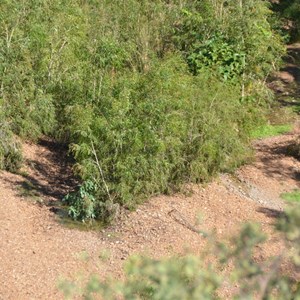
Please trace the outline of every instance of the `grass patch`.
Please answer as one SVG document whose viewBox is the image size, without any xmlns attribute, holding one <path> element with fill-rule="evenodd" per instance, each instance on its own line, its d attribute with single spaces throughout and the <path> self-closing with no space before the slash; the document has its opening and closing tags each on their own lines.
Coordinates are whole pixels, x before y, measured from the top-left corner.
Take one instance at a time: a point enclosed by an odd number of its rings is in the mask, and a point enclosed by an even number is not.
<svg viewBox="0 0 300 300">
<path fill-rule="evenodd" d="M 291 192 L 281 194 L 281 198 L 287 201 L 295 202 L 299 202 L 300 204 L 300 190 L 296 189 Z"/>
<path fill-rule="evenodd" d="M 260 126 L 255 130 L 253 131 L 251 135 L 254 139 L 270 137 L 280 135 L 288 132 L 292 130 L 292 126 L 291 124 L 279 125 L 271 125 L 267 124 L 269 125 Z"/>
</svg>

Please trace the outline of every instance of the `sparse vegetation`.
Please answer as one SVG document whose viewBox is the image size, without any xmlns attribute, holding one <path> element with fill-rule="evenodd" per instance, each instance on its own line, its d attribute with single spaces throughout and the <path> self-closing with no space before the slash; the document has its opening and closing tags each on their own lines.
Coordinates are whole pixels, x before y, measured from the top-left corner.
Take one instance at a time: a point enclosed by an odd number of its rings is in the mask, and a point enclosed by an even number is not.
<svg viewBox="0 0 300 300">
<path fill-rule="evenodd" d="M 74 296 L 73 292 L 77 292 L 86 299 L 98 299 L 96 295 L 101 295 L 105 299 L 145 299 L 170 300 L 176 299 L 180 300 L 195 299 L 222 299 L 222 289 L 226 282 L 226 287 L 235 286 L 235 292 L 230 295 L 231 299 L 280 299 L 285 300 L 300 299 L 300 289 L 299 282 L 283 273 L 280 268 L 283 261 L 292 265 L 295 270 L 300 266 L 300 205 L 296 209 L 290 210 L 278 221 L 276 227 L 278 231 L 282 233 L 290 251 L 284 250 L 281 256 L 275 257 L 269 260 L 255 260 L 255 251 L 266 239 L 260 228 L 257 224 L 248 224 L 243 227 L 239 235 L 233 239 L 231 245 L 218 243 L 214 244 L 215 250 L 212 251 L 218 254 L 216 259 L 209 258 L 216 263 L 208 265 L 202 261 L 207 258 L 207 254 L 201 258 L 196 256 L 174 257 L 169 259 L 157 260 L 139 256 L 132 257 L 127 263 L 125 271 L 126 276 L 124 281 L 102 281 L 96 277 L 92 277 L 82 290 L 77 284 L 67 281 L 61 282 L 60 288 L 68 299 Z M 221 270 L 228 264 L 234 265 L 233 270 L 222 275 Z"/>
</svg>

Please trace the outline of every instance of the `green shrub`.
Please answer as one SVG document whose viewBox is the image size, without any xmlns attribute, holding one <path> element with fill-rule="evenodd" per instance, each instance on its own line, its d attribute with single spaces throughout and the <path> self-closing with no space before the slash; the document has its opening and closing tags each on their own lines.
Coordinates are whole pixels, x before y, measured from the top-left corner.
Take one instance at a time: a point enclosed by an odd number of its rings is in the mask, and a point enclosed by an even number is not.
<svg viewBox="0 0 300 300">
<path fill-rule="evenodd" d="M 38 1 L 31 1 L 21 2 L 13 0 L 14 1 L 2 1 L 0 5 L 0 17 L 1 21 L 0 32 L 0 80 L 1 84 L 0 95 L 1 105 L 5 112 L 5 119 L 10 125 L 10 129 L 16 134 L 24 138 L 36 139 L 43 134 L 49 134 L 52 130 L 55 123 L 55 110 L 51 95 L 47 94 L 45 82 L 42 81 L 41 69 L 47 67 L 47 41 L 45 41 L 47 34 L 44 21 L 37 25 L 37 20 L 40 15 L 40 9 L 41 3 Z M 32 8 L 36 3 L 35 16 Z"/>
<path fill-rule="evenodd" d="M 290 38 L 290 42 L 298 42 L 300 37 L 300 1 L 298 0 L 287 0 L 289 1 L 284 1 L 272 2 L 272 6 L 273 10 L 277 13 L 282 23 L 282 26 L 288 34 Z"/>
<path fill-rule="evenodd" d="M 205 181 L 221 170 L 229 170 L 239 165 L 247 156 L 248 129 L 255 125 L 247 106 L 241 103 L 238 93 L 239 87 L 229 86 L 214 77 L 203 74 L 196 77 L 190 75 L 184 62 L 177 56 L 172 56 L 152 66 L 148 73 L 143 75 L 133 73 L 131 77 L 127 74 L 116 79 L 111 87 L 111 93 L 102 99 L 101 107 L 72 105 L 66 109 L 69 122 L 68 129 L 74 142 L 71 146 L 71 150 L 77 162 L 75 168 L 84 180 L 88 179 L 96 182 L 99 188 L 95 195 L 97 201 L 106 202 L 107 200 L 124 205 L 130 208 L 150 196 L 163 192 L 167 193 L 173 191 L 183 183 Z"/>
<path fill-rule="evenodd" d="M 127 205 L 130 209 L 151 195 L 171 192 L 179 188 L 186 182 L 197 182 L 205 180 L 222 170 L 230 170 L 244 161 L 247 155 L 247 141 L 251 130 L 265 107 L 266 99 L 271 94 L 266 92 L 265 78 L 276 66 L 283 52 L 280 38 L 272 30 L 268 21 L 270 12 L 265 0 L 239 1 L 209 0 L 200 1 L 182 0 L 171 1 L 159 0 L 84 1 L 72 0 L 68 2 L 57 0 L 34 0 L 22 1 L 13 0 L 0 2 L 0 99 L 5 113 L 3 120 L 8 123 L 11 131 L 24 139 L 38 139 L 43 134 L 50 135 L 70 145 L 70 150 L 76 160 L 75 170 L 81 177 L 83 183 L 91 181 L 99 188 L 91 192 L 95 205 L 75 204 L 74 218 L 98 218 L 103 213 L 96 213 L 98 205 L 106 203 L 106 211 L 116 204 Z"/>
<path fill-rule="evenodd" d="M 118 295 L 122 295 L 123 299 L 128 299 L 179 300 L 188 299 L 192 300 L 201 299 L 214 299 L 217 289 L 220 284 L 220 278 L 212 270 L 206 269 L 199 258 L 191 256 L 180 258 L 175 257 L 170 259 L 162 260 L 154 260 L 144 257 L 132 257 L 126 266 L 126 271 L 127 277 L 125 283 L 119 285 L 112 282 L 110 287 L 110 285 L 101 284 L 96 278 L 91 280 L 86 287 L 86 296 L 93 300 L 93 293 L 101 291 L 104 299 L 117 299 Z"/>
<path fill-rule="evenodd" d="M 187 1 L 180 18 L 176 27 L 175 43 L 187 59 L 193 72 L 196 73 L 200 70 L 208 66 L 217 69 L 221 77 L 226 80 L 229 79 L 242 80 L 245 84 L 250 80 L 265 78 L 274 68 L 280 61 L 280 57 L 284 53 L 284 49 L 280 36 L 273 31 L 268 20 L 272 13 L 270 9 L 267 1 L 255 0 L 228 1 L 220 0 L 206 0 L 202 1 Z"/>
<path fill-rule="evenodd" d="M 96 206 L 94 195 L 97 190 L 97 185 L 90 181 L 85 181 L 82 185 L 78 186 L 78 188 L 75 192 L 68 194 L 63 198 L 63 202 L 69 205 L 69 215 L 75 220 L 79 219 L 83 220 L 95 218 L 96 209 L 95 204 Z"/>
<path fill-rule="evenodd" d="M 105 222 L 111 221 L 116 214 L 118 209 L 117 205 L 110 202 L 111 201 L 102 202 L 101 199 L 96 199 L 94 195 L 97 194 L 98 186 L 93 181 L 87 180 L 82 185 L 78 186 L 77 190 L 73 192 L 68 194 L 63 198 L 63 202 L 64 202 L 69 206 L 68 211 L 70 217 L 76 220 L 79 220 L 84 222 L 93 219 L 99 219 Z"/>
</svg>

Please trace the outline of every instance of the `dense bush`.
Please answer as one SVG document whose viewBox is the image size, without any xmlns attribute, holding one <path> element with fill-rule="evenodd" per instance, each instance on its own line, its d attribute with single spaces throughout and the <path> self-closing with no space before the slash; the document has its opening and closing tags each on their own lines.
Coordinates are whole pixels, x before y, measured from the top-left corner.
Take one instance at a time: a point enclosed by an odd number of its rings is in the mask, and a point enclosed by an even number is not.
<svg viewBox="0 0 300 300">
<path fill-rule="evenodd" d="M 0 98 L 5 114 L 4 119 L 9 125 L 9 130 L 23 138 L 34 139 L 46 134 L 69 144 L 76 161 L 75 170 L 81 176 L 83 187 L 86 180 L 99 188 L 92 191 L 95 207 L 110 208 L 118 204 L 132 207 L 150 195 L 175 191 L 183 182 L 196 182 L 205 180 L 220 170 L 230 169 L 240 164 L 245 158 L 247 139 L 250 128 L 254 126 L 266 101 L 267 94 L 264 79 L 275 66 L 282 53 L 282 47 L 279 36 L 274 34 L 268 21 L 270 13 L 266 1 L 261 0 L 241 1 L 207 0 L 201 1 L 181 0 L 167 1 L 163 0 L 79 1 L 40 0 L 10 1 L 5 0 L 0 3 Z M 80 218 L 99 217 L 104 214 L 93 212 L 90 205 L 86 211 L 81 211 L 86 205 L 77 205 L 83 199 L 79 191 L 69 198 L 73 217 Z"/>
<path fill-rule="evenodd" d="M 210 69 L 216 69 L 224 79 L 237 79 L 242 80 L 245 84 L 251 81 L 265 78 L 280 60 L 280 53 L 283 53 L 283 48 L 281 44 L 281 38 L 272 31 L 271 25 L 268 20 L 271 15 L 268 1 L 252 0 L 230 1 L 217 0 L 217 1 L 206 0 L 202 1 L 189 1 L 186 6 L 182 11 L 182 17 L 177 23 L 175 38 L 176 44 L 185 55 L 194 73 L 206 67 Z"/>
<path fill-rule="evenodd" d="M 131 207 L 147 197 L 162 192 L 168 193 L 186 182 L 198 182 L 206 180 L 212 175 L 221 170 L 231 170 L 245 160 L 249 130 L 253 124 L 252 116 L 248 107 L 240 101 L 238 86 L 228 86 L 212 76 L 203 74 L 195 77 L 188 73 L 185 63 L 179 57 L 171 57 L 161 61 L 145 75 L 133 74 L 131 78 L 120 76 L 111 88 L 111 94 L 102 100 L 101 109 L 82 106 L 69 107 L 70 121 L 69 130 L 75 134 L 71 137 L 76 142 L 70 146 L 77 162 L 75 167 L 83 179 L 93 179 L 100 187 L 96 193 L 99 202 L 108 200 Z"/>
<path fill-rule="evenodd" d="M 1 106 L 13 132 L 22 137 L 35 139 L 39 137 L 41 133 L 48 133 L 51 131 L 55 117 L 55 113 L 54 108 L 50 94 L 47 94 L 42 85 L 39 86 L 40 75 L 38 65 L 42 59 L 45 60 L 45 57 L 41 57 L 41 41 L 38 32 L 33 32 L 33 28 L 37 28 L 41 25 L 37 25 L 38 20 L 33 15 L 33 7 L 34 1 L 27 1 L 23 2 L 15 1 L 2 1 L 0 5 L 0 77 L 1 85 L 0 94 Z"/>
</svg>

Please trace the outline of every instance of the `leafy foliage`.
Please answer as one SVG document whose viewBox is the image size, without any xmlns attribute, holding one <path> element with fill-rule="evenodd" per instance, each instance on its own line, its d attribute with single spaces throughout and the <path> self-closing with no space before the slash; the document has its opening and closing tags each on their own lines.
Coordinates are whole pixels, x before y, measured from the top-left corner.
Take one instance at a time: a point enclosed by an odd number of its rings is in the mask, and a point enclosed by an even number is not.
<svg viewBox="0 0 300 300">
<path fill-rule="evenodd" d="M 219 73 L 224 80 L 232 79 L 237 78 L 241 76 L 244 70 L 245 66 L 245 56 L 242 52 L 236 54 L 232 46 L 228 44 L 222 36 L 214 36 L 214 37 L 200 45 L 195 47 L 192 53 L 187 57 L 188 63 L 193 73 L 196 74 L 203 68 L 215 69 L 216 72 Z"/>
<path fill-rule="evenodd" d="M 72 218 L 76 220 L 80 218 L 82 220 L 95 218 L 96 207 L 95 209 L 96 202 L 93 194 L 97 191 L 97 187 L 94 183 L 90 181 L 86 181 L 81 185 L 79 186 L 77 191 L 69 194 L 64 197 L 63 202 L 69 205 L 69 214 Z"/>
<path fill-rule="evenodd" d="M 55 114 L 51 96 L 38 84 L 40 74 L 38 68 L 40 53 L 42 44 L 37 41 L 42 37 L 42 32 L 33 31 L 33 26 L 37 30 L 36 17 L 40 15 L 34 16 L 32 6 L 36 1 L 21 2 L 17 1 L 2 1 L 0 5 L 0 18 L 1 22 L 0 31 L 0 78 L 1 84 L 0 97 L 6 118 L 10 122 L 10 126 L 13 132 L 23 137 L 36 138 L 42 133 L 50 133 L 54 122 Z M 41 8 L 38 6 L 37 11 Z"/>
<path fill-rule="evenodd" d="M 90 180 L 86 180 L 88 181 L 84 181 L 82 185 L 78 186 L 77 190 L 73 192 L 68 194 L 63 198 L 63 202 L 64 202 L 69 206 L 68 211 L 71 218 L 85 222 L 86 220 L 97 219 L 103 220 L 104 222 L 108 222 L 112 220 L 116 213 L 118 209 L 118 205 L 114 204 L 109 201 L 103 202 L 94 196 L 97 192 L 98 189 L 97 184 Z"/>
<path fill-rule="evenodd" d="M 243 1 L 205 0 L 200 2 L 190 2 L 186 4 L 186 9 L 182 10 L 183 14 L 179 24 L 177 26 L 176 43 L 188 60 L 194 73 L 208 66 L 211 68 L 216 68 L 220 74 L 225 80 L 233 78 L 243 80 L 245 84 L 250 80 L 263 78 L 271 72 L 272 68 L 280 61 L 280 57 L 279 53 L 283 53 L 280 37 L 275 35 L 268 20 L 272 13 L 269 8 L 267 1 L 253 0 Z"/>
<path fill-rule="evenodd" d="M 128 276 L 124 283 L 111 283 L 111 285 L 102 284 L 96 277 L 92 278 L 86 287 L 86 292 L 85 297 L 88 299 L 94 299 L 93 295 L 100 292 L 105 299 L 117 299 L 121 296 L 124 299 L 153 299 L 158 300 L 162 299 L 167 300 L 173 300 L 189 299 L 193 300 L 200 299 L 211 299 L 220 283 L 220 279 L 212 271 L 206 270 L 201 262 L 197 257 L 188 256 L 180 259 L 174 258 L 162 261 L 153 260 L 145 257 L 132 257 L 126 267 L 126 273 Z"/>
</svg>

